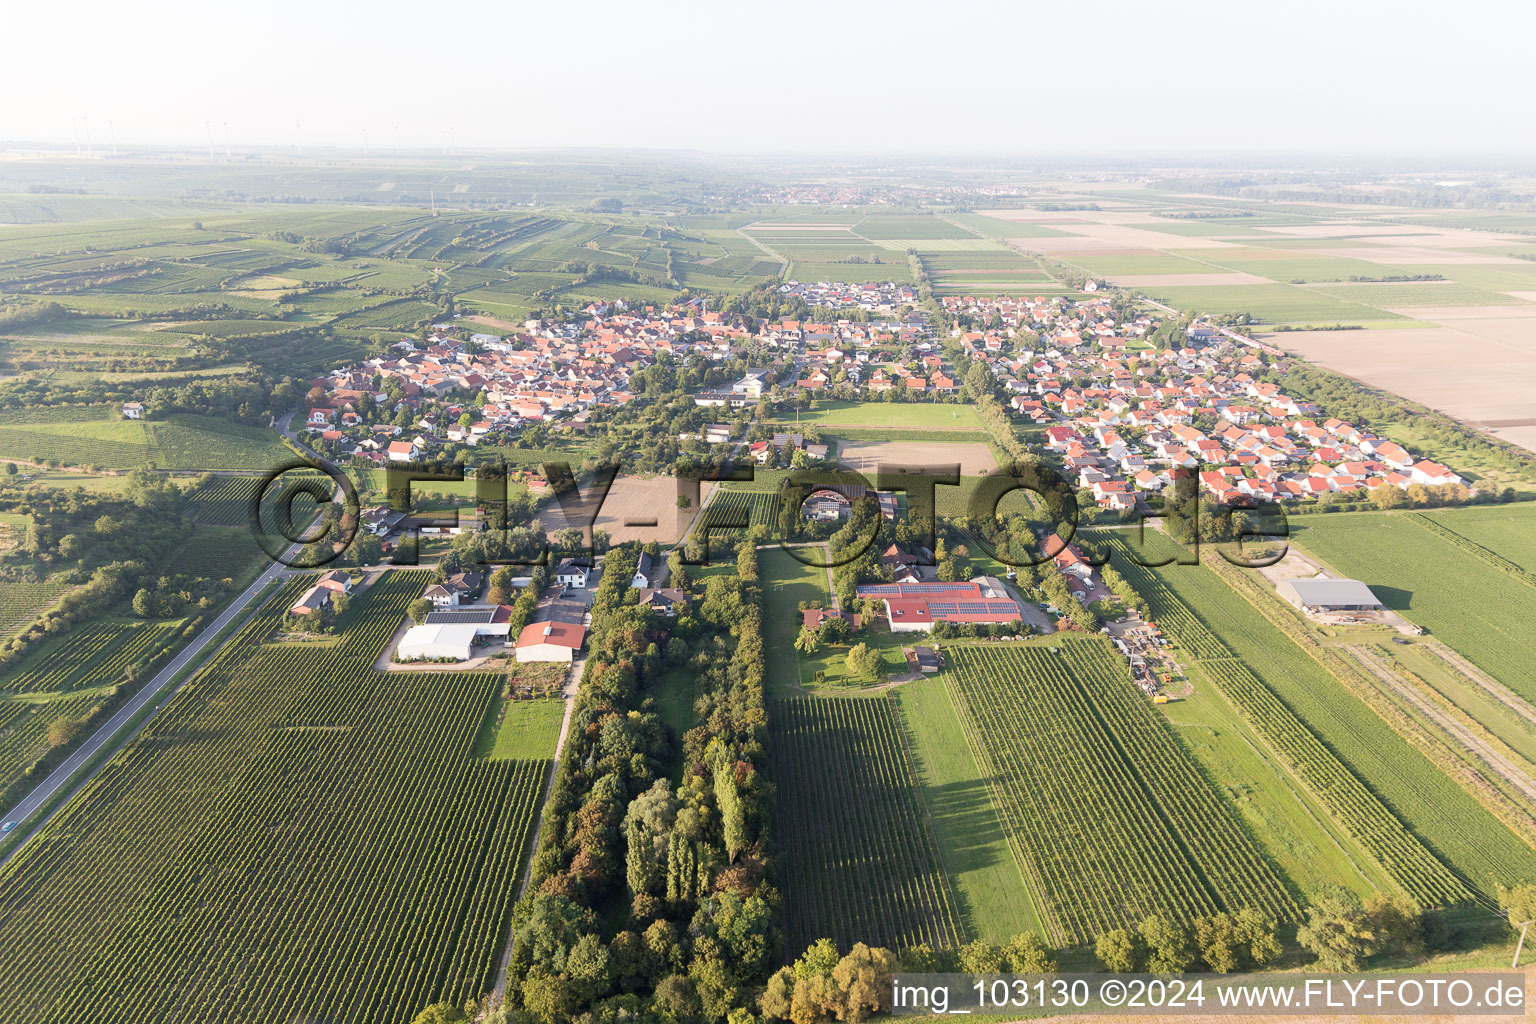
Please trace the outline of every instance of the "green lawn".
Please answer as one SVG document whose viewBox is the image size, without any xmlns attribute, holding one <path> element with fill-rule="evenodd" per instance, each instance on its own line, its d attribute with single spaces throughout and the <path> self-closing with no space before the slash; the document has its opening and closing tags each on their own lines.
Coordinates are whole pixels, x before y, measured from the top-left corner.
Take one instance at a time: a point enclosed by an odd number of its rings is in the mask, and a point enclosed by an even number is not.
<svg viewBox="0 0 1536 1024">
<path fill-rule="evenodd" d="M 881 622 L 878 629 L 865 627 L 856 633 L 849 644 L 824 645 L 811 655 L 793 652 L 798 659 L 800 676 L 804 687 L 815 689 L 823 687 L 836 688 L 871 686 L 871 681 L 849 673 L 846 663 L 848 652 L 854 644 L 864 643 L 880 651 L 888 675 L 903 674 L 908 670 L 902 650 L 903 645 L 922 641 L 923 637 L 891 633 Z M 824 679 L 818 682 L 815 678 L 818 673 L 824 673 Z"/>
<path fill-rule="evenodd" d="M 1162 708 L 1178 737 L 1201 765 L 1205 773 L 1233 805 L 1276 866 L 1303 895 L 1314 895 L 1329 886 L 1342 886 L 1363 896 L 1378 890 L 1392 890 L 1392 882 L 1369 855 L 1342 829 L 1333 823 L 1300 781 L 1293 777 L 1211 685 L 1202 683 L 1188 696 Z"/>
<path fill-rule="evenodd" d="M 683 765 L 682 737 L 695 723 L 694 703 L 696 691 L 693 672 L 684 665 L 667 669 L 653 685 L 647 689 L 645 694 L 655 698 L 659 716 L 672 729 L 676 740 L 670 774 L 674 782 L 680 781 Z"/>
<path fill-rule="evenodd" d="M 952 429 L 981 431 L 985 429 L 971 406 L 962 404 L 857 402 L 830 399 L 816 401 L 813 409 L 800 411 L 797 418 L 793 412 L 780 414 L 785 421 L 791 423 L 858 427 Z"/>
<path fill-rule="evenodd" d="M 801 683 L 793 643 L 801 627 L 801 616 L 798 606 L 801 601 L 819 601 L 826 605 L 831 603 L 825 569 L 806 565 L 774 545 L 759 550 L 760 572 L 765 605 L 765 649 L 774 653 L 766 665 L 766 682 L 771 694 L 783 695 L 794 694 Z M 820 560 L 824 560 L 824 549 L 817 549 L 812 553 Z"/>
<path fill-rule="evenodd" d="M 501 720 L 491 723 L 478 734 L 472 756 L 503 760 L 526 759 L 548 759 L 553 757 L 564 710 L 563 699 L 543 699 L 500 701 L 501 706 L 492 712 Z"/>
<path fill-rule="evenodd" d="M 1022 931 L 1045 933 L 967 740 L 957 713 L 941 680 L 930 678 L 895 687 L 910 739 L 921 799 L 931 824 L 943 870 L 950 881 L 968 936 L 1001 943 Z"/>
</svg>

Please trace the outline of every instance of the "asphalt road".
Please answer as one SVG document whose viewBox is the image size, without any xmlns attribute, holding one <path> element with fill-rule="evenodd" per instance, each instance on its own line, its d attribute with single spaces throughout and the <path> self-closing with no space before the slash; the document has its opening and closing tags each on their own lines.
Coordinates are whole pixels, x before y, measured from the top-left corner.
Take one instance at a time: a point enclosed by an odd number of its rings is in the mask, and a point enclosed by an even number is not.
<svg viewBox="0 0 1536 1024">
<path fill-rule="evenodd" d="M 46 816 L 31 824 L 26 821 L 56 794 L 70 786 L 74 778 L 97 753 L 120 739 L 126 741 L 130 736 L 118 736 L 130 720 L 141 710 L 161 697 L 172 679 L 194 660 L 215 653 L 209 647 L 210 641 L 231 622 L 241 616 L 269 582 L 286 577 L 293 570 L 275 561 L 218 616 L 210 623 L 179 653 L 104 724 L 98 729 L 24 799 L 4 814 L 3 822 L 17 821 L 29 826 L 33 832 L 47 821 Z M 164 699 L 171 697 L 171 691 L 163 694 Z"/>
</svg>

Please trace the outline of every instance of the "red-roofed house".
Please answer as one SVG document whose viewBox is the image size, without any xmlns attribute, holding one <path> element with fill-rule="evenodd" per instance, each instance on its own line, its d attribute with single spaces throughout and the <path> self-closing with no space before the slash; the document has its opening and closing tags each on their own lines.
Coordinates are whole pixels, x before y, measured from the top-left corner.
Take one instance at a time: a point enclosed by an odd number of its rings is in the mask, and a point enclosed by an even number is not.
<svg viewBox="0 0 1536 1024">
<path fill-rule="evenodd" d="M 585 629 L 583 625 L 561 622 L 533 622 L 524 627 L 519 636 L 516 646 L 517 662 L 571 662 L 584 641 Z"/>
</svg>

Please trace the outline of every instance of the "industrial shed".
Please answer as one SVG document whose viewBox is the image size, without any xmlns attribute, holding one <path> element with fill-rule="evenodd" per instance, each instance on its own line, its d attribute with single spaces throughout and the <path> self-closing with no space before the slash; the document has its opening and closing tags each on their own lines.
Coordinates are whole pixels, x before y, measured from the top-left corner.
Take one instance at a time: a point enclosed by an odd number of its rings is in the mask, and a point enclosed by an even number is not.
<svg viewBox="0 0 1536 1024">
<path fill-rule="evenodd" d="M 479 633 L 479 627 L 474 624 L 424 624 L 413 627 L 407 631 L 397 647 L 396 658 L 401 661 L 449 659 L 463 661 L 472 657 L 473 642 Z"/>
<path fill-rule="evenodd" d="M 1357 611 L 1379 611 L 1384 607 L 1368 587 L 1360 581 L 1347 579 L 1290 579 L 1280 581 L 1277 587 L 1278 592 L 1285 600 L 1307 612 L 1322 613 Z"/>
</svg>

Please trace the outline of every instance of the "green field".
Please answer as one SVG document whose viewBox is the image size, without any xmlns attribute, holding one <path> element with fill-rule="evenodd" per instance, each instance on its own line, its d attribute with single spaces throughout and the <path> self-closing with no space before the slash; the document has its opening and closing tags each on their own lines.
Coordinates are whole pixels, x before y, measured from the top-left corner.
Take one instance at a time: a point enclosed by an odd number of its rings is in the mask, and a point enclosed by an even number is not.
<svg viewBox="0 0 1536 1024">
<path fill-rule="evenodd" d="M 1536 572 L 1536 502 L 1505 505 L 1429 511 L 1425 515 L 1462 536 L 1516 563 L 1527 571 Z"/>
<path fill-rule="evenodd" d="M 1308 518 L 1294 536 L 1295 543 L 1340 571 L 1368 584 L 1387 607 L 1428 628 L 1434 635 L 1530 701 L 1536 702 L 1536 676 L 1530 669 L 1536 662 L 1536 639 L 1529 626 L 1536 613 L 1536 589 L 1415 523 L 1411 515 L 1362 513 Z M 1474 524 L 1465 528 L 1477 534 L 1476 519 L 1486 511 L 1439 513 L 1434 519 L 1460 533 L 1463 521 Z M 1535 523 L 1527 506 L 1508 506 L 1513 523 L 1523 519 Z M 1522 558 L 1531 558 L 1528 540 L 1512 547 Z M 1488 537 L 1490 548 L 1499 553 L 1499 537 Z"/>
<path fill-rule="evenodd" d="M 993 238 L 1012 238 L 1061 236 L 1068 233 L 1044 225 L 1021 221 L 1015 221 L 974 213 L 950 213 L 945 215 L 947 219 L 968 229 Z"/>
<path fill-rule="evenodd" d="M 1379 307 L 1521 305 L 1523 300 L 1497 292 L 1454 282 L 1421 282 L 1359 283 L 1309 286 L 1308 291 L 1344 300 Z"/>
<path fill-rule="evenodd" d="M 810 600 L 830 607 L 831 599 L 825 569 L 808 566 L 774 545 L 759 551 L 765 617 L 764 628 L 764 647 L 784 654 L 769 660 L 765 667 L 765 684 L 771 695 L 787 695 L 799 692 L 802 682 L 797 658 L 787 656 L 793 653 L 793 643 L 802 625 L 798 604 Z M 819 548 L 814 554 L 823 561 Z"/>
<path fill-rule="evenodd" d="M 817 424 L 830 427 L 841 426 L 904 429 L 955 430 L 984 431 L 984 427 L 971 406 L 963 404 L 854 402 L 832 399 L 816 400 L 812 409 L 800 411 L 795 419 L 786 421 L 785 426 Z"/>
<path fill-rule="evenodd" d="M 1069 262 L 1096 275 L 1221 274 L 1223 269 L 1202 260 L 1188 258 L 1164 252 L 1143 252 L 1134 251 L 1125 253 L 1085 254 L 1073 254 Z"/>
<path fill-rule="evenodd" d="M 305 577 L 286 585 L 45 830 L 0 871 L 1 1006 L 8 1021 L 39 1021 L 60 1013 L 73 1019 L 181 1021 L 331 1019 L 404 1021 L 430 1002 L 476 996 L 490 987 L 548 765 L 547 761 L 472 759 L 470 751 L 500 679 L 491 673 L 377 673 L 372 662 L 427 579 L 425 573 L 399 572 L 367 590 L 343 639 L 330 645 L 265 644 Z"/>
<path fill-rule="evenodd" d="M 483 728 L 472 755 L 499 760 L 537 760 L 553 758 L 564 710 L 564 701 L 556 699 L 535 699 L 533 700 L 501 701 L 497 712 L 498 720 Z"/>
<path fill-rule="evenodd" d="M 199 415 L 175 414 L 163 420 L 130 420 L 114 418 L 111 408 L 97 406 L 61 411 L 74 414 L 66 421 L 31 420 L 12 413 L 0 417 L 0 457 L 31 460 L 50 459 L 69 465 L 123 469 L 152 463 L 162 469 L 189 470 L 211 469 L 268 470 L 294 457 L 274 431 Z"/>
<path fill-rule="evenodd" d="M 1428 903 L 1456 902 L 1469 896 L 1468 883 L 1486 898 L 1499 886 L 1536 873 L 1536 854 L 1400 735 L 1211 570 L 1203 566 L 1171 565 L 1150 571 L 1132 562 L 1124 538 L 1109 538 L 1117 553 L 1117 565 L 1152 607 L 1155 620 L 1197 661 L 1196 669 L 1213 683 L 1294 774 L 1306 780 L 1311 792 L 1407 892 Z M 1148 532 L 1149 554 L 1171 553 L 1171 540 Z"/>
<path fill-rule="evenodd" d="M 870 240 L 897 239 L 908 240 L 971 238 L 975 234 L 967 229 L 957 227 L 947 219 L 929 215 L 870 214 L 853 225 L 854 232 Z"/>
<path fill-rule="evenodd" d="M 1015 860 L 985 780 L 968 745 L 961 720 L 942 678 L 924 678 L 898 686 L 894 692 L 902 710 L 921 799 L 936 841 L 940 861 L 968 936 L 1000 943 L 1025 930 L 1044 935 L 1044 926 Z"/>
<path fill-rule="evenodd" d="M 1394 887 L 1390 877 L 1306 789 L 1305 782 L 1288 771 L 1281 760 L 1266 752 L 1265 741 L 1227 704 L 1216 687 L 1207 684 L 1198 686 L 1162 710 L 1178 737 L 1236 811 L 1278 869 L 1304 897 L 1312 897 L 1335 887 L 1347 888 L 1362 897 Z"/>
<path fill-rule="evenodd" d="M 1147 290 L 1153 297 L 1177 309 L 1208 313 L 1247 313 L 1262 322 L 1283 323 L 1354 323 L 1369 320 L 1390 319 L 1397 315 L 1365 304 L 1336 297 L 1314 288 L 1305 288 L 1283 284 L 1254 284 L 1256 285 L 1159 287 Z"/>
<path fill-rule="evenodd" d="M 58 587 L 45 581 L 17 581 L 5 581 L 0 588 L 0 633 L 9 636 L 19 632 L 44 608 L 56 601 L 60 595 Z"/>
</svg>

